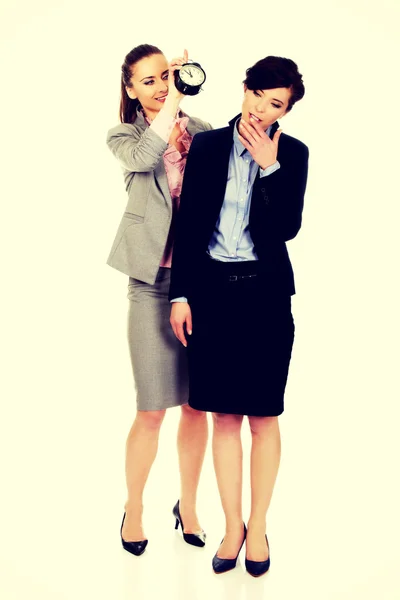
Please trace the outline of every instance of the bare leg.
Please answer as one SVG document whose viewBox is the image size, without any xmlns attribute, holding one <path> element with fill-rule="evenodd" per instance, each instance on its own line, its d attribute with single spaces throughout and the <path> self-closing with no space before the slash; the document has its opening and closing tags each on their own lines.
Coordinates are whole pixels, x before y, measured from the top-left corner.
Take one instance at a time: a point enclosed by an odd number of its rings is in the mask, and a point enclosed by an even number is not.
<svg viewBox="0 0 400 600">
<path fill-rule="evenodd" d="M 180 513 L 185 527 L 184 531 L 188 533 L 195 533 L 201 531 L 201 527 L 198 521 L 196 513 L 196 500 L 197 490 L 208 438 L 208 430 L 207 413 L 193 409 L 188 405 L 183 405 L 182 409 L 177 442 L 181 480 Z"/>
<path fill-rule="evenodd" d="M 142 523 L 143 499 L 143 492 L 149 473 L 157 452 L 160 428 L 165 415 L 165 409 L 156 411 L 137 411 L 136 417 L 128 436 L 126 444 L 126 477 L 128 496 L 125 506 L 126 516 L 122 533 L 124 541 L 139 541 L 145 539 Z"/>
<path fill-rule="evenodd" d="M 268 557 L 268 548 L 265 540 L 266 526 L 266 515 L 271 499 L 279 467 L 281 451 L 281 444 L 278 417 L 249 417 L 249 421 L 252 435 L 251 464 L 251 513 L 248 525 L 248 531 L 246 543 L 246 555 L 249 560 L 258 561 L 265 561 Z"/>
<path fill-rule="evenodd" d="M 224 539 L 216 554 L 221 558 L 235 558 L 243 540 L 242 491 L 242 445 L 240 436 L 243 416 L 217 413 L 213 413 L 214 427 L 213 432 L 213 452 L 214 466 L 221 500 L 226 520 L 226 531 Z"/>
</svg>

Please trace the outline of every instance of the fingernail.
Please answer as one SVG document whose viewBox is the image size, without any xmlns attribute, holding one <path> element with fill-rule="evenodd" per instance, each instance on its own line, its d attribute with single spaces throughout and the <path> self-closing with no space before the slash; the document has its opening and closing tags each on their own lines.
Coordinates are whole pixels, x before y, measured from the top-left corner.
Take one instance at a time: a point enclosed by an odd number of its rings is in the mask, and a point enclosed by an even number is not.
<svg viewBox="0 0 400 600">
<path fill-rule="evenodd" d="M 192 334 L 192 330 L 188 330 L 188 334 L 191 335 Z"/>
</svg>

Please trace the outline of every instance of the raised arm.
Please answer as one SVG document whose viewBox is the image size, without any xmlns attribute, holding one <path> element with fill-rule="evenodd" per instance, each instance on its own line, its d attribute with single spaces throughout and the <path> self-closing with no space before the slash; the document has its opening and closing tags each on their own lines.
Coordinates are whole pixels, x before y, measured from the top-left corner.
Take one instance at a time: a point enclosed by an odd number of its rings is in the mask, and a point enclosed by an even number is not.
<svg viewBox="0 0 400 600">
<path fill-rule="evenodd" d="M 108 132 L 106 141 L 108 146 L 121 165 L 126 169 L 133 172 L 144 172 L 153 171 L 161 159 L 168 146 L 169 137 L 175 121 L 174 117 L 165 110 L 163 108 L 157 115 L 150 125 L 143 131 L 134 124 L 122 124 L 115 127 Z"/>
</svg>

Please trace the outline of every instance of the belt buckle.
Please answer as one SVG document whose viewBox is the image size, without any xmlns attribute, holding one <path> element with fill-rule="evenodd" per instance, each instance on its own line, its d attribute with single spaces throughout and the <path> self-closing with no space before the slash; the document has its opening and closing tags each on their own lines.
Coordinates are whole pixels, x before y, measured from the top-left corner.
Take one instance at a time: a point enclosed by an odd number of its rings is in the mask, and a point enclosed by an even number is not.
<svg viewBox="0 0 400 600">
<path fill-rule="evenodd" d="M 233 281 L 237 281 L 238 280 L 238 276 L 234 275 L 230 275 L 228 279 L 228 281 L 233 282 Z"/>
</svg>

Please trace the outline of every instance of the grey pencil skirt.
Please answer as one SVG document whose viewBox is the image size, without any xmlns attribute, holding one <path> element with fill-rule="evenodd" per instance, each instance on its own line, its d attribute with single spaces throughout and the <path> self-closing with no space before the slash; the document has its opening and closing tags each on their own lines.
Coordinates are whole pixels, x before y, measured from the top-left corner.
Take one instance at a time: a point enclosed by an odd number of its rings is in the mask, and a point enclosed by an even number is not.
<svg viewBox="0 0 400 600">
<path fill-rule="evenodd" d="M 189 390 L 187 356 L 185 348 L 177 339 L 174 334 L 169 321 L 171 305 L 168 299 L 170 280 L 170 268 L 160 267 L 157 275 L 156 282 L 152 285 L 130 277 L 128 287 L 129 308 L 128 313 L 128 340 L 136 392 L 137 409 L 145 411 L 164 409 L 188 403 Z"/>
</svg>

